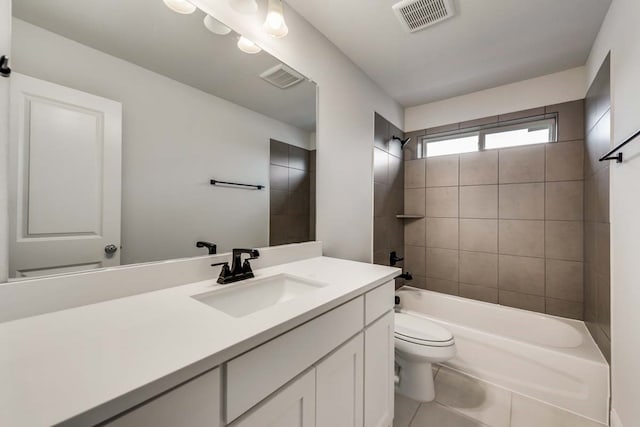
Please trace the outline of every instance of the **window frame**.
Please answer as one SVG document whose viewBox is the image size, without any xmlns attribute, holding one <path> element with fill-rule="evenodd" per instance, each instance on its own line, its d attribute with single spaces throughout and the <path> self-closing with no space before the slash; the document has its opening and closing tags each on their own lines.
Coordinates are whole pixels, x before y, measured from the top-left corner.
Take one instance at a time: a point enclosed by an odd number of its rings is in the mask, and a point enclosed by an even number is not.
<svg viewBox="0 0 640 427">
<path fill-rule="evenodd" d="M 441 142 L 450 140 L 455 139 L 459 139 L 478 135 L 478 151 L 480 150 L 480 142 L 481 138 L 478 130 L 472 131 L 465 130 L 457 131 L 454 133 L 450 133 L 430 136 L 426 136 L 422 138 L 422 149 L 421 149 L 424 158 L 427 158 L 427 144 Z M 448 155 L 462 154 L 476 152 L 475 150 L 470 152 L 467 151 L 463 152 L 453 153 L 434 156 L 430 157 L 440 157 Z"/>
<path fill-rule="evenodd" d="M 428 135 L 422 137 L 420 143 L 420 158 L 442 157 L 446 155 L 442 155 L 427 157 L 427 144 L 434 142 L 441 142 L 450 139 L 461 138 L 474 135 L 478 135 L 478 148 L 476 152 L 480 152 L 544 144 L 557 143 L 558 126 L 557 114 L 546 114 L 546 115 L 531 117 L 474 127 Z M 491 134 L 523 129 L 545 124 L 549 129 L 549 141 L 544 142 L 493 148 L 486 148 L 486 135 Z M 447 155 L 465 154 L 470 152 L 461 152 L 459 153 L 452 153 Z"/>
</svg>

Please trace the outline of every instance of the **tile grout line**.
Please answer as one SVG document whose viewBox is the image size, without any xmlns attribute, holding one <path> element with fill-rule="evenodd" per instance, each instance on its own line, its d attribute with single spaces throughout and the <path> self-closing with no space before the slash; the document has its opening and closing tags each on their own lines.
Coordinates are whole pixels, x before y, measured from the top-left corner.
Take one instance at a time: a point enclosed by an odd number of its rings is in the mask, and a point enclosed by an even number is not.
<svg viewBox="0 0 640 427">
<path fill-rule="evenodd" d="M 457 266 L 457 281 L 458 295 L 459 297 L 461 292 L 460 281 L 461 260 L 460 239 L 460 224 L 461 202 L 461 194 L 460 190 L 461 178 L 461 156 L 459 153 L 457 156 L 457 163 L 458 169 L 457 173 L 458 179 L 457 185 L 458 205 L 458 216 L 457 220 L 458 234 L 458 246 L 457 255 L 458 259 Z"/>
<path fill-rule="evenodd" d="M 545 146 L 544 153 L 544 179 L 543 204 L 544 228 L 543 243 L 544 265 L 544 270 L 543 275 L 544 285 L 543 290 L 544 288 L 544 313 L 548 314 L 547 299 L 547 252 L 546 248 L 547 242 L 547 185 L 546 181 L 547 177 L 547 160 L 548 148 L 549 147 Z M 559 121 L 559 117 L 555 120 Z"/>
<path fill-rule="evenodd" d="M 460 418 L 474 422 L 479 427 L 496 427 L 486 424 L 482 421 L 475 418 L 460 411 L 458 408 L 450 406 L 436 400 L 427 403 L 432 403 L 448 410 L 453 413 Z M 415 426 L 418 427 L 432 427 L 430 426 Z M 424 405 L 422 402 L 420 406 Z M 435 427 L 440 427 L 438 426 L 432 426 Z"/>
<path fill-rule="evenodd" d="M 548 180 L 544 180 L 524 181 L 502 182 L 493 184 L 491 183 L 465 184 L 458 185 L 461 187 L 473 187 L 493 185 L 515 185 L 538 184 L 543 184 L 547 182 L 553 183 L 570 182 L 578 182 L 584 179 L 552 179 Z M 452 185 L 433 185 L 429 186 L 426 186 L 426 188 L 436 188 L 455 187 Z M 407 189 L 418 188 L 423 188 L 421 187 L 406 187 Z M 607 167 L 601 167 L 602 170 Z"/>
<path fill-rule="evenodd" d="M 500 300 L 501 300 L 500 271 L 500 218 L 500 158 L 501 150 L 497 150 L 497 167 L 496 171 L 497 175 L 496 179 L 497 185 L 497 206 L 496 233 L 496 239 L 497 259 L 496 263 L 497 267 L 496 286 L 498 290 L 497 300 L 499 305 L 501 305 Z"/>
<path fill-rule="evenodd" d="M 411 425 L 415 419 L 419 411 L 421 406 L 422 406 L 422 403 L 420 403 L 416 408 L 411 417 L 408 424 L 407 423 L 407 427 L 411 427 Z"/>
<path fill-rule="evenodd" d="M 423 180 L 424 187 L 423 191 L 424 197 L 424 204 L 423 206 L 425 214 L 425 219 L 427 216 L 427 159 L 428 158 L 424 157 L 424 182 Z M 425 278 L 424 285 L 425 289 L 428 289 L 427 282 L 427 258 L 426 237 L 426 218 L 425 220 L 425 250 L 424 255 L 422 261 L 424 264 Z"/>
</svg>

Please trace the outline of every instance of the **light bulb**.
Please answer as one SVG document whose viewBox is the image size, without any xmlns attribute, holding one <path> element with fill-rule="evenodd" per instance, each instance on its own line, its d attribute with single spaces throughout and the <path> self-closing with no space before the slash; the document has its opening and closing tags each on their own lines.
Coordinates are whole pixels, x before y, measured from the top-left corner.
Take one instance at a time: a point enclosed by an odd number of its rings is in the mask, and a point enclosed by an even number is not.
<svg viewBox="0 0 640 427">
<path fill-rule="evenodd" d="M 267 33 L 274 37 L 282 37 L 286 36 L 288 32 L 288 28 L 284 19 L 282 0 L 269 0 L 268 5 L 268 12 L 263 27 Z"/>
<path fill-rule="evenodd" d="M 252 14 L 258 11 L 258 3 L 254 0 L 229 0 L 230 6 L 236 11 L 243 14 Z"/>
<path fill-rule="evenodd" d="M 196 7 L 187 0 L 163 0 L 166 6 L 175 12 L 182 14 L 190 14 L 196 11 Z"/>
<path fill-rule="evenodd" d="M 206 15 L 204 19 L 204 26 L 210 31 L 215 34 L 220 35 L 226 35 L 230 33 L 231 29 L 223 24 L 221 22 L 209 15 Z"/>
<path fill-rule="evenodd" d="M 272 12 L 267 15 L 266 22 L 266 23 L 270 29 L 271 28 L 275 30 L 279 28 L 283 23 L 284 20 L 282 15 L 275 13 Z"/>
<path fill-rule="evenodd" d="M 253 42 L 243 36 L 241 36 L 238 41 L 237 46 L 240 50 L 246 53 L 251 54 L 255 54 L 261 51 L 262 49 Z"/>
</svg>

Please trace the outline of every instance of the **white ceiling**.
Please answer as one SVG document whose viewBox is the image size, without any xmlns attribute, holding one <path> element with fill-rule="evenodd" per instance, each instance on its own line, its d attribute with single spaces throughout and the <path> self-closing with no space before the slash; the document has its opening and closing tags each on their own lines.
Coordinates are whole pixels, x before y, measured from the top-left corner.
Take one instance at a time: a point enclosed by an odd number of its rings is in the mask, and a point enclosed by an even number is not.
<svg viewBox="0 0 640 427">
<path fill-rule="evenodd" d="M 258 75 L 281 62 L 264 52 L 252 56 L 237 50 L 235 33 L 220 37 L 211 33 L 203 26 L 204 13 L 197 11 L 191 15 L 180 15 L 169 10 L 161 0 L 13 0 L 13 15 L 28 22 L 191 86 L 310 132 L 315 131 L 315 84 L 306 81 L 290 88 L 281 90 L 262 80 Z"/>
<path fill-rule="evenodd" d="M 518 81 L 583 65 L 612 0 L 454 0 L 458 16 L 417 33 L 406 33 L 393 13 L 391 6 L 399 0 L 286 0 L 292 7 L 334 43 L 389 94 L 404 106 L 412 106 Z"/>
</svg>

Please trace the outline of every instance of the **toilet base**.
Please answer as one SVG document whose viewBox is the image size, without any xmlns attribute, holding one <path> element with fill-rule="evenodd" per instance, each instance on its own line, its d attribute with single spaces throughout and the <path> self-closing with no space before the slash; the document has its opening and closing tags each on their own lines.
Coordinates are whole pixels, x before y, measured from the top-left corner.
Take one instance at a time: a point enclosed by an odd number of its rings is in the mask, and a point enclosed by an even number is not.
<svg viewBox="0 0 640 427">
<path fill-rule="evenodd" d="M 433 374 L 432 369 L 432 363 L 424 361 L 419 362 L 409 361 L 403 358 L 396 352 L 396 361 L 400 367 L 399 374 L 399 382 L 396 388 L 396 392 L 416 401 L 423 402 L 429 402 L 435 400 L 435 391 Z"/>
</svg>

